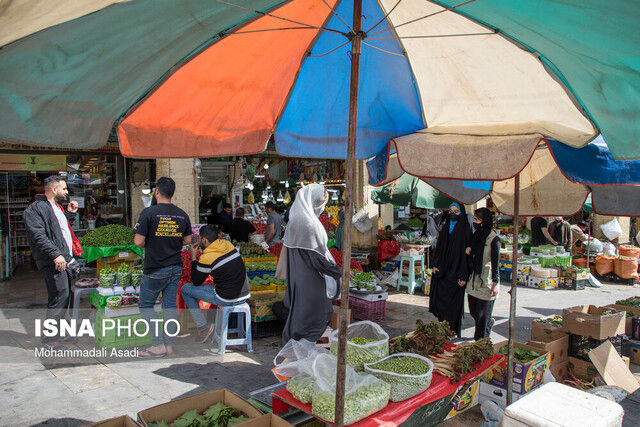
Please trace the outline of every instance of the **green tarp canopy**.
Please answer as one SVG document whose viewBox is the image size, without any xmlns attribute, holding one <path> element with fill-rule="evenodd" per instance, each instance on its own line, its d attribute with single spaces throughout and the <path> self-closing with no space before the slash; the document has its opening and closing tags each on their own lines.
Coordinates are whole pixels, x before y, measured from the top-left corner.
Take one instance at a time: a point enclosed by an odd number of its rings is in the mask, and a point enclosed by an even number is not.
<svg viewBox="0 0 640 427">
<path fill-rule="evenodd" d="M 410 204 L 415 207 L 429 209 L 447 209 L 454 200 L 441 193 L 437 190 L 420 179 L 404 173 L 400 178 L 395 181 L 374 190 L 371 196 L 373 201 L 379 204 L 389 203 L 394 205 L 403 206 Z"/>
</svg>

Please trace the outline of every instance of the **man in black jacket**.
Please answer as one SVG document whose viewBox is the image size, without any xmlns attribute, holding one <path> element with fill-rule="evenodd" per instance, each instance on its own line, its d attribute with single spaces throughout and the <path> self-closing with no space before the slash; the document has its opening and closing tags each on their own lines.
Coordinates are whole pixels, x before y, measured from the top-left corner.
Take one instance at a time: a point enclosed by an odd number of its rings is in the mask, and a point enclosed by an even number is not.
<svg viewBox="0 0 640 427">
<path fill-rule="evenodd" d="M 64 317 L 70 301 L 70 277 L 71 271 L 67 265 L 74 259 L 74 255 L 82 254 L 79 244 L 72 231 L 69 220 L 73 220 L 78 209 L 78 204 L 74 201 L 70 202 L 65 213 L 58 202 L 65 200 L 68 194 L 68 190 L 64 178 L 58 175 L 45 178 L 44 183 L 45 194 L 36 196 L 36 201 L 29 206 L 23 213 L 23 218 L 26 228 L 32 253 L 38 269 L 43 273 L 48 293 L 47 318 L 60 319 Z M 59 339 L 43 337 L 43 343 L 53 347 L 60 344 Z"/>
</svg>

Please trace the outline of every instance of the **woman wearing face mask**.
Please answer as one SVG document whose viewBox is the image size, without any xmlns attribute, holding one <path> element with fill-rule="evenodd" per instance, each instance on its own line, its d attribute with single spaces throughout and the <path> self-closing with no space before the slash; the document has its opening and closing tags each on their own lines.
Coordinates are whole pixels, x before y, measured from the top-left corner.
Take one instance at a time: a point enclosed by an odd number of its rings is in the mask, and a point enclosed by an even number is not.
<svg viewBox="0 0 640 427">
<path fill-rule="evenodd" d="M 494 321 L 492 313 L 499 286 L 499 275 L 498 264 L 500 248 L 500 239 L 493 228 L 493 214 L 488 208 L 479 208 L 474 213 L 473 223 L 475 231 L 472 237 L 471 246 L 467 248 L 467 252 L 470 256 L 470 265 L 471 275 L 466 289 L 468 296 L 469 311 L 475 322 L 475 331 L 474 336 L 475 340 L 490 336 L 491 331 Z"/>
<path fill-rule="evenodd" d="M 286 271 L 287 288 L 283 303 L 289 312 L 283 332 L 283 345 L 291 339 L 306 339 L 314 343 L 321 337 L 330 321 L 333 312 L 331 301 L 337 297 L 339 280 L 343 271 L 335 263 L 327 246 L 327 234 L 319 218 L 328 200 L 328 194 L 322 185 L 310 184 L 298 191 L 290 212 L 289 221 L 283 240 L 283 247 L 279 262 L 286 262 L 286 266 L 278 265 L 279 270 Z"/>
<path fill-rule="evenodd" d="M 464 299 L 465 287 L 468 277 L 468 266 L 466 248 L 470 246 L 471 232 L 464 206 L 457 203 L 452 203 L 444 219 L 438 238 L 438 243 L 434 253 L 433 266 L 433 272 L 429 303 L 429 310 L 441 321 L 447 320 L 453 332 L 460 336 L 464 309 Z"/>
</svg>

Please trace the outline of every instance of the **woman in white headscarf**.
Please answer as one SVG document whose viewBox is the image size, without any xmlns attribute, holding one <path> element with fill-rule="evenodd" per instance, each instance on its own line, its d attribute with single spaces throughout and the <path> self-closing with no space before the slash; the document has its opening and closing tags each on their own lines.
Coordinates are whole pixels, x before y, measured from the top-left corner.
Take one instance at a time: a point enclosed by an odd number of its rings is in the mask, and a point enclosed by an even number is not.
<svg viewBox="0 0 640 427">
<path fill-rule="evenodd" d="M 283 332 L 283 345 L 291 339 L 306 339 L 314 343 L 321 337 L 331 319 L 332 313 L 331 300 L 336 298 L 338 293 L 338 284 L 342 271 L 332 258 L 327 246 L 327 234 L 319 218 L 328 200 L 328 195 L 323 185 L 311 184 L 299 190 L 290 211 L 289 220 L 283 240 L 283 251 L 279 257 L 286 257 L 286 267 L 287 289 L 284 300 L 285 307 L 289 310 L 287 320 Z"/>
</svg>

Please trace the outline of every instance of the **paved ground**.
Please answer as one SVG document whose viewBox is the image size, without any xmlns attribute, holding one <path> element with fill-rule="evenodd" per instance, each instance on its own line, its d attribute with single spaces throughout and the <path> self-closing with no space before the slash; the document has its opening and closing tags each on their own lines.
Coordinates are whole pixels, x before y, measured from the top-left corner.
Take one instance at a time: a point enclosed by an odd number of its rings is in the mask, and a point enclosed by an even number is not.
<svg viewBox="0 0 640 427">
<path fill-rule="evenodd" d="M 276 382 L 271 374 L 272 360 L 279 348 L 280 338 L 265 338 L 254 341 L 255 352 L 251 354 L 238 350 L 219 356 L 206 348 L 192 345 L 192 337 L 180 337 L 176 343 L 176 354 L 171 357 L 152 361 L 146 360 L 95 358 L 85 359 L 63 365 L 35 357 L 33 348 L 40 342 L 33 334 L 34 325 L 27 310 L 40 309 L 46 305 L 46 294 L 44 286 L 37 272 L 23 272 L 14 280 L 0 283 L 0 362 L 4 365 L 0 369 L 0 425 L 79 425 L 123 414 L 135 416 L 138 411 L 169 400 L 208 390 L 226 388 L 243 395 Z M 560 312 L 563 307 L 587 303 L 603 305 L 640 293 L 636 287 L 608 285 L 602 289 L 588 289 L 576 292 L 560 290 L 550 292 L 519 288 L 516 334 L 518 340 L 527 341 L 530 335 L 529 326 L 532 319 Z M 417 318 L 432 320 L 426 309 L 427 297 L 393 293 L 387 303 L 387 319 L 382 325 L 392 337 L 411 330 Z M 492 338 L 494 342 L 507 338 L 509 297 L 504 286 L 493 311 L 496 321 Z M 445 423 L 449 425 L 478 425 L 480 421 L 478 408 Z M 466 317 L 463 336 L 471 337 L 473 333 L 471 319 Z M 91 338 L 83 338 L 74 348 L 90 348 L 92 343 Z M 88 301 L 83 300 L 83 306 L 88 308 Z"/>
</svg>

